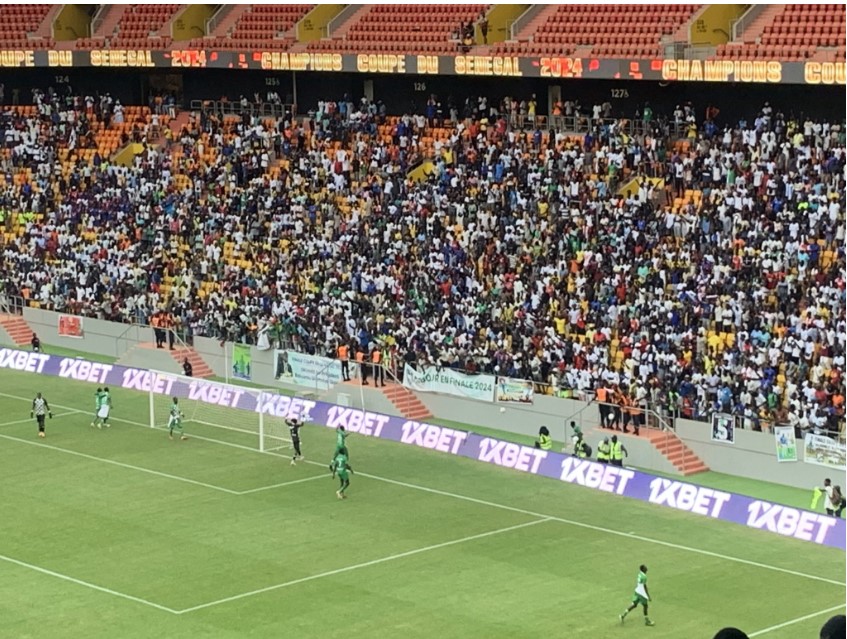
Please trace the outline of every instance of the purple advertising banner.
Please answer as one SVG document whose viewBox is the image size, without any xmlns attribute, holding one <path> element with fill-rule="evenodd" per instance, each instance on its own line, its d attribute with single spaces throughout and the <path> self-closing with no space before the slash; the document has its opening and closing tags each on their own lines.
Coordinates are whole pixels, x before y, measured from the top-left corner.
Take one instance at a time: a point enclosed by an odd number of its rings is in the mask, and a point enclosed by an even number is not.
<svg viewBox="0 0 847 639">
<path fill-rule="evenodd" d="M 818 544 L 845 550 L 845 521 L 839 518 L 627 469 L 542 450 L 473 433 L 358 409 L 249 389 L 244 389 L 203 380 L 186 380 L 145 370 L 10 349 L 0 349 L 0 368 L 53 376 L 147 392 L 168 395 L 175 395 L 212 404 L 263 413 L 282 418 L 299 415 L 305 420 L 334 429 L 342 425 L 352 433 L 404 443 L 501 466 L 720 520 L 727 521 Z"/>
</svg>

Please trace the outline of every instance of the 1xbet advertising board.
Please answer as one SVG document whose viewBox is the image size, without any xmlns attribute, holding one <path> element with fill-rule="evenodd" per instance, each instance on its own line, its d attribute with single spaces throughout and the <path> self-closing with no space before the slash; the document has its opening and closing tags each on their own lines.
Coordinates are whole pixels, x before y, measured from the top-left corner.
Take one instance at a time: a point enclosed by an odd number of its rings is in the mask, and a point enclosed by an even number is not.
<svg viewBox="0 0 847 639">
<path fill-rule="evenodd" d="M 639 500 L 719 520 L 728 521 L 817 544 L 845 549 L 845 521 L 839 518 L 648 474 L 630 469 L 610 466 L 551 451 L 545 451 L 464 431 L 322 402 L 239 388 L 202 380 L 181 379 L 144 370 L 11 349 L 0 349 L 0 368 L 108 385 L 166 395 L 174 394 L 203 402 L 262 413 L 282 418 L 299 416 L 308 421 L 331 428 L 344 427 L 353 433 L 390 440 L 467 458 Z"/>
</svg>

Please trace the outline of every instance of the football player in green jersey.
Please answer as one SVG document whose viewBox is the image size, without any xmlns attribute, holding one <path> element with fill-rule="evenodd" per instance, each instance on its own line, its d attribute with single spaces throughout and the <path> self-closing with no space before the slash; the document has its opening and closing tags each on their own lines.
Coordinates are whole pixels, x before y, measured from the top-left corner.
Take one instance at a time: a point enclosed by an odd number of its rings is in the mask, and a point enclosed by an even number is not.
<svg viewBox="0 0 847 639">
<path fill-rule="evenodd" d="M 340 481 L 340 489 L 335 493 L 339 499 L 346 499 L 345 491 L 350 486 L 349 475 L 353 470 L 349 463 L 347 455 L 343 452 L 338 452 L 330 466 L 333 479 L 337 473 Z"/>
<path fill-rule="evenodd" d="M 176 430 L 180 437 L 181 441 L 188 439 L 183 430 L 182 422 L 184 415 L 181 410 L 178 403 L 178 398 L 174 397 L 172 405 L 169 412 L 169 420 L 168 425 L 169 433 L 169 437 L 172 441 L 174 431 Z"/>
<path fill-rule="evenodd" d="M 104 415 L 108 418 L 108 410 L 106 402 L 107 400 L 107 393 L 105 393 L 103 389 L 98 387 L 95 393 L 95 411 L 93 420 L 90 427 L 95 427 L 102 428 L 102 426 L 105 422 Z"/>
<path fill-rule="evenodd" d="M 333 459 L 338 455 L 343 452 L 343 454 L 349 458 L 349 454 L 346 448 L 346 439 L 348 434 L 344 426 L 339 426 L 336 431 L 336 445 L 334 454 Z"/>
<path fill-rule="evenodd" d="M 635 609 L 640 605 L 643 607 L 645 625 L 653 627 L 654 623 L 648 616 L 648 604 L 651 598 L 647 586 L 647 566 L 641 565 L 639 569 L 639 573 L 637 577 L 637 581 L 631 604 L 619 617 L 622 623 L 623 623 L 628 613 Z"/>
</svg>

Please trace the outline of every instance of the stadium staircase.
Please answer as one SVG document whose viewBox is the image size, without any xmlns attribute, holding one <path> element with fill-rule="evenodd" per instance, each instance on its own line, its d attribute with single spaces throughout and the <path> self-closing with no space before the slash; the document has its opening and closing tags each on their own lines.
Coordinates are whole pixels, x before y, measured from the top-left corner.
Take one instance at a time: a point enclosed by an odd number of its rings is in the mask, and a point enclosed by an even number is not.
<svg viewBox="0 0 847 639">
<path fill-rule="evenodd" d="M 689 476 L 710 470 L 708 466 L 674 433 L 668 433 L 656 430 L 644 430 L 646 436 L 662 455 L 666 457 L 683 476 Z"/>
<path fill-rule="evenodd" d="M 22 346 L 29 345 L 32 339 L 33 331 L 23 318 L 17 315 L 0 315 L 0 326 L 8 335 L 10 342 L 16 346 Z"/>
<path fill-rule="evenodd" d="M 178 346 L 173 350 L 168 352 L 181 368 L 184 360 L 187 358 L 192 367 L 193 376 L 200 378 L 209 378 L 214 376 L 214 372 L 203 359 L 199 353 L 192 347 L 184 346 L 185 347 Z"/>
<path fill-rule="evenodd" d="M 223 48 L 228 41 L 229 37 L 244 13 L 250 12 L 250 5 L 242 4 L 244 5 L 223 5 L 219 12 L 213 16 L 212 30 L 207 33 L 205 37 L 192 39 L 189 44 L 190 47 L 211 48 L 219 47 Z"/>
<path fill-rule="evenodd" d="M 534 15 L 529 18 L 515 35 L 515 41 L 524 43 L 529 42 L 540 27 L 547 23 L 548 20 L 558 12 L 558 5 L 552 5 L 533 5 L 538 9 Z"/>
<path fill-rule="evenodd" d="M 710 470 L 708 466 L 674 433 L 667 431 L 651 428 L 641 428 L 638 437 L 643 440 L 648 440 L 655 449 L 670 462 L 682 476 L 689 476 Z M 608 429 L 596 429 L 605 436 L 621 435 L 620 431 Z"/>
<path fill-rule="evenodd" d="M 635 437 L 642 441 L 647 440 L 664 458 L 668 460 L 678 473 L 684 477 L 706 472 L 709 468 L 675 433 L 654 428 L 642 428 L 637 435 L 623 434 L 624 446 L 626 446 L 626 438 Z M 607 428 L 598 428 L 597 433 L 606 437 L 617 435 L 618 439 L 622 439 L 620 431 Z"/>
<path fill-rule="evenodd" d="M 380 389 L 385 396 L 400 413 L 404 417 L 410 420 L 423 421 L 433 417 L 431 412 L 414 394 L 399 383 L 390 383 Z"/>
<path fill-rule="evenodd" d="M 186 357 L 192 366 L 193 378 L 210 378 L 215 376 L 214 372 L 208 365 L 198 352 L 192 347 L 176 345 L 174 350 L 162 349 L 157 349 L 154 342 L 143 342 L 138 344 L 135 348 L 157 350 L 161 352 L 167 352 L 177 364 L 181 373 L 183 361 Z"/>
</svg>

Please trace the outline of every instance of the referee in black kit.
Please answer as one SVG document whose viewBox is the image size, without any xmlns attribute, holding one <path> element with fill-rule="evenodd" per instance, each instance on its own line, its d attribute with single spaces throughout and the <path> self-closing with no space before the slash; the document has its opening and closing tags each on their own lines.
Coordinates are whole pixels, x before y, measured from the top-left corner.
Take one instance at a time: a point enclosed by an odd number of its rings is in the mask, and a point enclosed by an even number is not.
<svg viewBox="0 0 847 639">
<path fill-rule="evenodd" d="M 52 419 L 53 416 L 46 398 L 43 397 L 41 392 L 38 392 L 36 396 L 33 400 L 31 412 L 31 419 L 34 415 L 36 419 L 38 427 L 38 436 L 42 438 L 46 437 L 45 430 L 45 416 L 48 415 Z"/>
<path fill-rule="evenodd" d="M 303 424 L 303 421 L 296 417 L 285 420 L 289 428 L 292 443 L 295 452 L 291 459 L 291 465 L 295 465 L 297 459 L 304 460 L 303 456 L 301 452 L 299 431 Z"/>
</svg>

